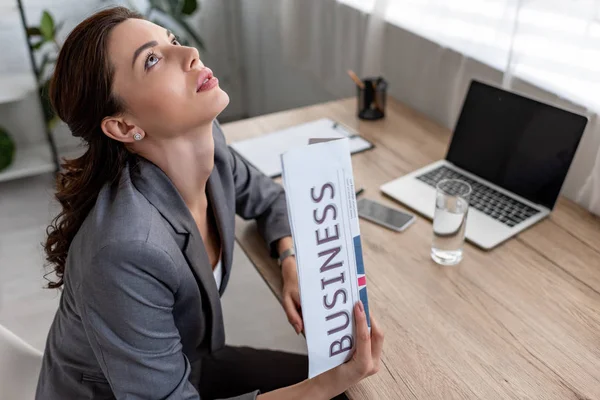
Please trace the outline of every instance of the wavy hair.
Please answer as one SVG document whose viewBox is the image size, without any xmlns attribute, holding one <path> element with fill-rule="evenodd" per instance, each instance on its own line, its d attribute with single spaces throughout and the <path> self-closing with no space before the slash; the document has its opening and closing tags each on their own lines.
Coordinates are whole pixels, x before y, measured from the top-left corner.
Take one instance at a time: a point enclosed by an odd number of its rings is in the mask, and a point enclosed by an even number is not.
<svg viewBox="0 0 600 400">
<path fill-rule="evenodd" d="M 143 19 L 142 15 L 123 7 L 115 7 L 98 12 L 77 25 L 67 38 L 59 53 L 49 90 L 49 97 L 56 114 L 67 124 L 73 136 L 81 138 L 86 147 L 86 152 L 80 158 L 64 160 L 57 178 L 55 197 L 63 208 L 46 229 L 47 237 L 44 247 L 47 260 L 58 280 L 47 283 L 49 289 L 62 287 L 68 251 L 74 237 L 97 200 L 99 192 L 106 183 L 117 181 L 131 154 L 123 144 L 106 136 L 101 129 L 101 122 L 104 117 L 118 114 L 124 111 L 124 104 L 111 92 L 114 69 L 109 62 L 108 51 L 109 34 L 115 26 L 130 18 Z"/>
</svg>

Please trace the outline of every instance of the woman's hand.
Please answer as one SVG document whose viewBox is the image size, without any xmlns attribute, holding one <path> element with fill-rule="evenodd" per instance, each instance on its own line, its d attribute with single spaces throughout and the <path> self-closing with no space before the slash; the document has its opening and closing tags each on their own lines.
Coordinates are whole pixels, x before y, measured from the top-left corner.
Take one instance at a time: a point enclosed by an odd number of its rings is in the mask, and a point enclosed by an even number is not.
<svg viewBox="0 0 600 400">
<path fill-rule="evenodd" d="M 385 336 L 371 315 L 371 332 L 369 333 L 366 317 L 362 303 L 359 301 L 354 308 L 354 313 L 356 326 L 355 343 L 355 350 L 351 359 L 345 363 L 316 377 L 312 380 L 317 387 L 317 393 L 321 392 L 325 394 L 324 398 L 331 398 L 343 392 L 363 379 L 378 372 L 380 368 L 382 349 Z"/>
<path fill-rule="evenodd" d="M 371 315 L 371 331 L 369 335 L 365 312 L 360 301 L 354 307 L 356 327 L 355 342 L 355 350 L 351 359 L 347 362 L 322 374 L 294 385 L 259 395 L 258 400 L 298 399 L 328 400 L 342 393 L 363 379 L 378 372 L 380 364 L 384 335 Z"/>
<path fill-rule="evenodd" d="M 356 325 L 355 344 L 355 351 L 350 361 L 339 366 L 343 374 L 348 376 L 349 381 L 356 383 L 361 380 L 378 372 L 380 368 L 380 362 L 384 338 L 383 332 L 377 324 L 375 319 L 371 316 L 371 332 L 369 332 L 364 307 L 361 301 L 358 301 L 354 308 L 355 321 Z"/>
<path fill-rule="evenodd" d="M 303 322 L 301 314 L 301 306 L 299 292 L 296 258 L 293 255 L 284 259 L 281 266 L 283 279 L 283 289 L 282 293 L 283 297 L 283 307 L 290 323 L 298 335 L 303 329 Z"/>
</svg>

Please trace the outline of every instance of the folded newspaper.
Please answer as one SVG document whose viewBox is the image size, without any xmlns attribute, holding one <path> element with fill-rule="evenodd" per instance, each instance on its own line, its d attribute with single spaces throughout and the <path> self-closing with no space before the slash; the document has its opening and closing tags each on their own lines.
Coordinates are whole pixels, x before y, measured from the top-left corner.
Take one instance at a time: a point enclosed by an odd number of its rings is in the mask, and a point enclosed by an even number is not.
<svg viewBox="0 0 600 400">
<path fill-rule="evenodd" d="M 362 254 L 354 184 L 348 139 L 341 139 L 309 145 L 291 150 L 282 155 L 282 168 L 290 221 L 296 253 L 302 311 L 309 358 L 309 378 L 314 377 L 347 361 L 352 353 L 355 332 L 353 308 L 357 301 L 362 301 L 370 327 L 365 274 Z"/>
</svg>

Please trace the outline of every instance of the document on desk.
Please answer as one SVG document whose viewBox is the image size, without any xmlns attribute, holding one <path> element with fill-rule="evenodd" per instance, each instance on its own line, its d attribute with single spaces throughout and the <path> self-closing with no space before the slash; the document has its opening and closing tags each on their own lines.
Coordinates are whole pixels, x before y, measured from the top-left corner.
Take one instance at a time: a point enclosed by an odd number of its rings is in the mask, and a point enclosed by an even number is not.
<svg viewBox="0 0 600 400">
<path fill-rule="evenodd" d="M 309 378 L 313 377 L 341 364 L 350 358 L 355 341 L 355 332 L 353 308 L 357 301 L 362 301 L 370 325 L 365 273 L 362 253 L 353 176 L 350 154 L 350 140 L 345 138 L 332 141 L 298 147 L 283 154 L 281 160 L 289 217 L 296 254 L 302 311 L 309 358 Z"/>
<path fill-rule="evenodd" d="M 272 178 L 281 175 L 281 165 L 280 158 L 282 154 L 291 149 L 304 146 L 308 143 L 309 138 L 321 139 L 328 138 L 341 138 L 346 137 L 350 139 L 350 148 L 352 153 L 363 151 L 374 147 L 371 143 L 353 132 L 344 126 L 328 118 L 318 120 L 298 125 L 262 136 L 233 143 L 230 146 L 233 150 L 261 172 Z"/>
</svg>

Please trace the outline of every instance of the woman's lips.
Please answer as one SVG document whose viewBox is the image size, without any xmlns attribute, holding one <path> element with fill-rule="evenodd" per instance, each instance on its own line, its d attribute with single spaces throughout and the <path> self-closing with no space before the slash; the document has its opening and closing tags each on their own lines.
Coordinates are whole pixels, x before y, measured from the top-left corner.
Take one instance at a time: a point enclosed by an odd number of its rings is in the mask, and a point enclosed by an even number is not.
<svg viewBox="0 0 600 400">
<path fill-rule="evenodd" d="M 210 90 L 217 86 L 219 82 L 217 78 L 214 76 L 203 82 L 198 89 L 197 92 L 201 92 Z"/>
<path fill-rule="evenodd" d="M 206 67 L 200 70 L 199 74 L 197 78 L 197 87 L 196 92 L 199 92 L 209 90 L 215 87 L 218 83 L 218 79 L 214 77 L 211 68 Z"/>
</svg>

